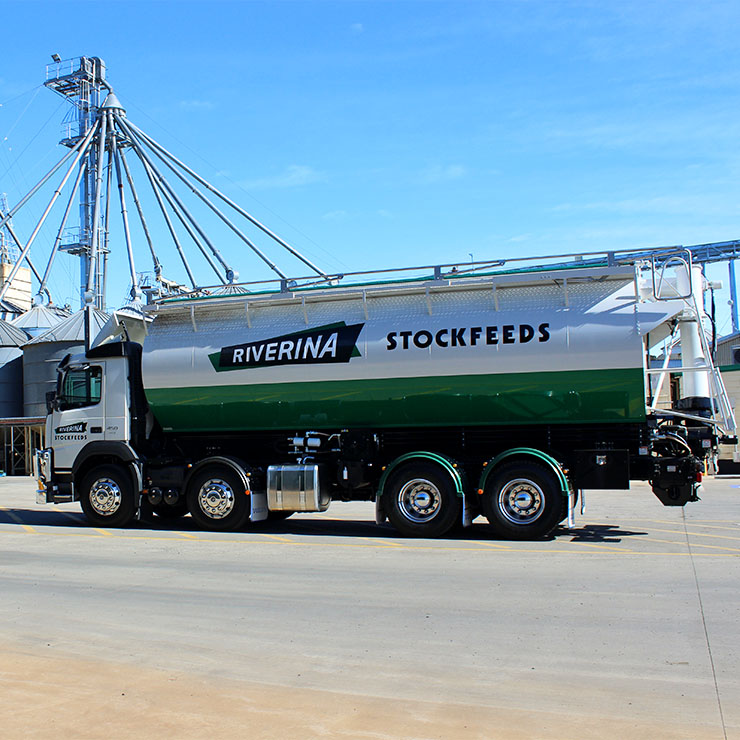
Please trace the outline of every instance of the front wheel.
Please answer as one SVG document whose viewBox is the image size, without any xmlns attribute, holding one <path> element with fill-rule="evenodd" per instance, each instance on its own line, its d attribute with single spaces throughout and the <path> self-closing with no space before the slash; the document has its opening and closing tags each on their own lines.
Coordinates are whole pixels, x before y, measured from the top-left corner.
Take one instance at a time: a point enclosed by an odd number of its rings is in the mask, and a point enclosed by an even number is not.
<svg viewBox="0 0 740 740">
<path fill-rule="evenodd" d="M 542 538 L 551 532 L 561 520 L 565 499 L 556 476 L 544 467 L 535 463 L 521 462 L 512 462 L 495 471 L 486 484 L 481 503 L 485 514 L 495 534 L 505 539 L 522 540 Z"/>
<path fill-rule="evenodd" d="M 450 476 L 434 464 L 412 462 L 404 465 L 391 473 L 386 483 L 383 498 L 384 506 L 389 520 L 394 527 L 403 534 L 410 536 L 429 537 L 438 537 L 450 530 L 460 516 L 461 502 Z"/>
<path fill-rule="evenodd" d="M 115 465 L 103 465 L 88 472 L 82 479 L 79 490 L 81 506 L 86 518 L 94 525 L 102 527 L 126 527 L 136 515 L 136 503 L 131 476 L 125 468 Z"/>
<path fill-rule="evenodd" d="M 188 484 L 186 495 L 187 506 L 194 520 L 202 528 L 214 531 L 234 531 L 244 524 L 250 513 L 250 500 L 244 485 L 237 474 L 227 467 L 212 466 L 196 473 Z"/>
</svg>

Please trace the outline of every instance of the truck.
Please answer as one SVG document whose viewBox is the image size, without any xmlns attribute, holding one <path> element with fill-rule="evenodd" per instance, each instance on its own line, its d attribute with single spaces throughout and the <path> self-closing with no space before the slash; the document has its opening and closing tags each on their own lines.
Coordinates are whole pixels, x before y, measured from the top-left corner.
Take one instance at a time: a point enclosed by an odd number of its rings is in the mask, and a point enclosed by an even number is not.
<svg viewBox="0 0 740 740">
<path fill-rule="evenodd" d="M 482 268 L 449 267 L 319 283 L 282 280 L 279 285 L 246 284 L 151 299 L 141 320 L 119 316 L 116 327 L 84 353 L 65 357 L 59 365 L 57 389 L 47 397 L 46 447 L 35 453 L 39 503 L 79 501 L 87 520 L 98 527 L 125 527 L 138 518 L 190 515 L 199 527 L 222 532 L 300 512 L 319 512 L 338 500 L 374 502 L 376 522 L 388 522 L 403 535 L 434 538 L 484 515 L 494 538 L 541 539 L 573 516 L 587 489 L 627 490 L 633 480 L 647 481 L 664 506 L 682 506 L 699 498 L 702 476 L 721 442 L 732 439 L 736 428 L 721 376 L 713 364 L 703 297 L 707 282 L 686 251 L 657 251 L 648 259 L 634 259 L 617 252 L 542 265 L 498 263 Z M 665 403 L 665 378 L 680 377 L 680 395 Z M 682 348 L 679 366 L 671 348 Z"/>
</svg>

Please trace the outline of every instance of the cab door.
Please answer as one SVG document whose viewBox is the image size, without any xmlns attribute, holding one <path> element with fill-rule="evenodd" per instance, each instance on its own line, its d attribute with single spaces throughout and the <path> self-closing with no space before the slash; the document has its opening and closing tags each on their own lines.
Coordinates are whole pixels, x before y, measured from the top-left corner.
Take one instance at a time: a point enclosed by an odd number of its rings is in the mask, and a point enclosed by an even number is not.
<svg viewBox="0 0 740 740">
<path fill-rule="evenodd" d="M 105 419 L 104 402 L 105 362 L 92 363 L 70 364 L 64 370 L 59 382 L 55 407 L 51 415 L 51 443 L 54 453 L 54 468 L 58 471 L 70 471 L 80 450 L 89 442 L 104 439 Z"/>
</svg>

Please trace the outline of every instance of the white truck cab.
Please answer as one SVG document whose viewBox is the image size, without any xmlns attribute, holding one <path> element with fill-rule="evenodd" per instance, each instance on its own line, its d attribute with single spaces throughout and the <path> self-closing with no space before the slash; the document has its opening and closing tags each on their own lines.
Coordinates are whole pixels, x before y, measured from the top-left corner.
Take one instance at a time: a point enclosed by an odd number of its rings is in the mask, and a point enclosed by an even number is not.
<svg viewBox="0 0 740 740">
<path fill-rule="evenodd" d="M 57 388 L 47 399 L 48 413 L 46 423 L 47 448 L 36 454 L 37 476 L 42 481 L 54 480 L 54 485 L 41 485 L 37 498 L 40 503 L 71 501 L 80 498 L 75 485 L 95 485 L 94 481 L 86 481 L 86 471 L 112 465 L 123 471 L 123 480 L 116 485 L 131 486 L 138 491 L 141 487 L 140 463 L 132 445 L 137 429 L 140 436 L 146 425 L 146 402 L 134 391 L 141 385 L 130 381 L 140 366 L 140 346 L 132 342 L 117 342 L 96 347 L 83 354 L 69 355 L 59 364 Z M 100 512 L 104 514 L 118 494 L 111 492 L 112 476 L 101 476 L 98 496 L 90 499 L 99 504 Z"/>
<path fill-rule="evenodd" d="M 47 439 L 53 441 L 56 468 L 61 471 L 70 471 L 82 448 L 91 442 L 100 441 L 129 441 L 129 406 L 126 381 L 127 358 L 123 357 L 92 361 L 82 355 L 70 356 L 59 368 L 59 379 L 54 400 L 50 404 L 50 412 L 47 418 Z"/>
</svg>

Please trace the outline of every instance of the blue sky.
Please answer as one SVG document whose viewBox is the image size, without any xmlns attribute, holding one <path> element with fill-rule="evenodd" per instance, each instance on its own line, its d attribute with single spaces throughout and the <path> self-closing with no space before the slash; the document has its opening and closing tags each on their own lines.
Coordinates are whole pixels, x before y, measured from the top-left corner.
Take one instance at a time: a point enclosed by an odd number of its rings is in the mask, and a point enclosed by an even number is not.
<svg viewBox="0 0 740 740">
<path fill-rule="evenodd" d="M 108 76 L 131 120 L 201 172 L 322 267 L 336 271 L 482 259 L 709 242 L 739 238 L 740 194 L 738 143 L 740 139 L 739 3 L 726 2 L 239 2 L 6 2 L 3 7 L 4 36 L 0 59 L 0 187 L 12 205 L 63 149 L 57 145 L 65 103 L 40 86 L 51 54 L 101 56 L 108 65 Z M 220 245 L 245 279 L 268 277 L 265 269 L 226 236 Z M 69 257 L 57 276 L 56 300 L 76 300 L 75 262 Z M 174 253 L 160 226 L 165 272 L 181 278 Z M 39 241 L 37 262 L 43 264 L 54 234 L 47 228 Z M 19 233 L 33 228 L 30 217 L 15 219 Z M 127 289 L 123 285 L 109 296 L 114 305 Z M 293 261 L 279 259 L 289 271 L 300 272 Z M 137 268 L 148 269 L 142 249 Z"/>
</svg>

